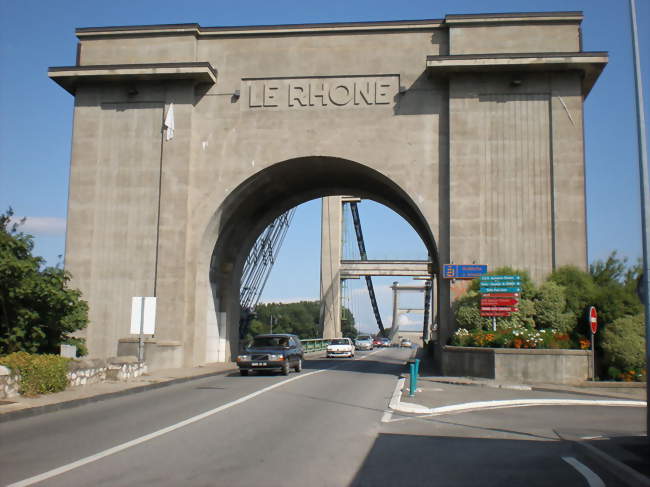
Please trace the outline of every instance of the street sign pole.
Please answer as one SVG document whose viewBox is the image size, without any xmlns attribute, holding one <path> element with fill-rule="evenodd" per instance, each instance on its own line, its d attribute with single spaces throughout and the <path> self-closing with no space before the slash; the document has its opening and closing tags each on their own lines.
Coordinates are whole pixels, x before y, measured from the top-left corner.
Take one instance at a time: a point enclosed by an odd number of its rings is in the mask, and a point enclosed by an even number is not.
<svg viewBox="0 0 650 487">
<path fill-rule="evenodd" d="M 589 327 L 591 332 L 591 336 L 592 374 L 592 381 L 595 381 L 595 335 L 597 331 L 598 326 L 597 317 L 597 312 L 595 307 L 591 306 L 588 311 L 587 316 Z"/>
<path fill-rule="evenodd" d="M 595 338 L 594 340 L 595 335 L 592 330 L 591 335 L 591 345 L 592 365 L 592 382 L 595 381 L 595 346 L 594 348 Z"/>
<path fill-rule="evenodd" d="M 647 367 L 650 366 L 650 237 L 650 191 L 648 187 L 648 169 L 647 150 L 642 81 L 635 0 L 629 0 L 629 5 L 635 78 L 635 90 L 638 140 L 641 205 L 641 221 L 643 252 L 643 272 L 642 276 L 644 287 L 643 303 L 645 308 L 646 358 Z M 646 410 L 646 437 L 650 443 L 650 408 Z M 647 401 L 650 404 L 650 389 L 646 389 Z"/>
<path fill-rule="evenodd" d="M 496 318 L 494 315 L 492 318 L 492 327 L 493 331 L 496 331 Z"/>
<path fill-rule="evenodd" d="M 145 297 L 140 297 L 141 301 L 140 306 L 141 309 L 140 314 L 140 328 L 139 332 L 138 353 L 138 359 L 140 363 L 144 363 L 144 315 L 145 301 Z"/>
</svg>

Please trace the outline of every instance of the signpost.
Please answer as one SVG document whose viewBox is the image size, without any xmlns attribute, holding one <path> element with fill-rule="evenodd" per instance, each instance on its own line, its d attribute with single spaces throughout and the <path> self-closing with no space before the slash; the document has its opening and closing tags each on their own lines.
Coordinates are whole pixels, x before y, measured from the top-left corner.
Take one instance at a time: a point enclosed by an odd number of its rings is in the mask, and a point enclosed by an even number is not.
<svg viewBox="0 0 650 487">
<path fill-rule="evenodd" d="M 496 317 L 509 317 L 511 313 L 518 312 L 519 297 L 521 290 L 521 277 L 517 275 L 499 275 L 497 276 L 480 276 L 480 283 L 481 302 L 480 315 L 483 317 L 492 317 L 492 328 L 496 331 Z"/>
<path fill-rule="evenodd" d="M 587 317 L 588 317 L 590 327 L 591 331 L 591 342 L 592 364 L 592 381 L 595 381 L 595 349 L 594 345 L 595 341 L 595 335 L 597 331 L 598 326 L 597 321 L 597 312 L 595 307 L 591 306 L 589 309 Z"/>
</svg>

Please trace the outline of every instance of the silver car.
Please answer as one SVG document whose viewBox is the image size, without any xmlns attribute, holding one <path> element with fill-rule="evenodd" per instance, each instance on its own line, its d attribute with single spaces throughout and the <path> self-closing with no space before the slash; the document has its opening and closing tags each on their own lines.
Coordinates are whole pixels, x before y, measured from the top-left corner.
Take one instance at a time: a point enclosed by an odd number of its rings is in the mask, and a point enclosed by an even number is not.
<svg viewBox="0 0 650 487">
<path fill-rule="evenodd" d="M 373 340 L 371 336 L 367 335 L 361 335 L 356 338 L 355 343 L 355 348 L 358 350 L 372 350 L 373 348 Z"/>
</svg>

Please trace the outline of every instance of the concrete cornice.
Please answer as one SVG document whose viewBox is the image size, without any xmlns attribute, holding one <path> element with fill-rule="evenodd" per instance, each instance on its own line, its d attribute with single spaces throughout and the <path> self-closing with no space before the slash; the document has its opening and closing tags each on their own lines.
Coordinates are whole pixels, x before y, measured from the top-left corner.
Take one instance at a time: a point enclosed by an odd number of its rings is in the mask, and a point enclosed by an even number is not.
<svg viewBox="0 0 650 487">
<path fill-rule="evenodd" d="M 457 26 L 463 24 L 492 24 L 523 23 L 538 23 L 563 22 L 580 23 L 583 19 L 583 13 L 580 11 L 569 11 L 565 12 L 541 12 L 519 13 L 504 13 L 482 14 L 465 14 L 447 15 L 445 18 L 445 24 L 453 26 Z"/>
<path fill-rule="evenodd" d="M 180 24 L 137 26 L 94 27 L 77 29 L 76 34 L 79 39 L 102 37 L 146 35 L 168 35 L 189 34 L 198 37 L 233 36 L 264 35 L 297 34 L 351 32 L 396 31 L 432 29 L 441 28 L 443 20 L 428 19 L 428 20 L 385 21 L 377 22 L 359 22 L 337 23 L 270 25 L 219 27 L 202 27 L 198 24 Z"/>
<path fill-rule="evenodd" d="M 238 26 L 203 27 L 196 23 L 97 27 L 80 28 L 76 29 L 76 34 L 79 39 L 86 39 L 99 37 L 181 35 L 191 35 L 198 37 L 268 35 L 325 33 L 405 31 L 434 29 L 467 24 L 498 24 L 524 22 L 528 23 L 573 22 L 580 23 L 583 18 L 582 12 L 535 12 L 533 13 L 511 13 L 459 15 L 447 15 L 444 20 L 436 19 L 360 22 L 326 23 Z"/>
<path fill-rule="evenodd" d="M 73 95 L 79 83 L 85 81 L 99 82 L 112 81 L 159 80 L 170 80 L 189 79 L 197 82 L 214 84 L 217 80 L 217 71 L 207 62 L 188 62 L 182 63 L 136 64 L 112 65 L 86 66 L 53 67 L 48 69 L 48 76 Z"/>
<path fill-rule="evenodd" d="M 474 72 L 507 71 L 521 72 L 530 71 L 556 71 L 577 70 L 583 72 L 582 94 L 586 97 L 600 74 L 608 62 L 608 54 L 604 52 L 571 52 L 569 53 L 526 53 L 504 54 L 461 55 L 449 56 L 428 56 L 426 62 L 427 71 L 432 74 L 439 74 L 446 75 L 451 73 Z"/>
</svg>

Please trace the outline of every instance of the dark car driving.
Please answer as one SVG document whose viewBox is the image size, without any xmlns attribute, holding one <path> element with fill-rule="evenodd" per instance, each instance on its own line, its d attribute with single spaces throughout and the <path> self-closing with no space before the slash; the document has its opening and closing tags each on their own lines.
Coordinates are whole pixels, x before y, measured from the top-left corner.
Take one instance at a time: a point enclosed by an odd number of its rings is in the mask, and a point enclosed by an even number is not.
<svg viewBox="0 0 650 487">
<path fill-rule="evenodd" d="M 277 370 L 288 376 L 291 367 L 298 373 L 302 370 L 303 353 L 303 348 L 299 339 L 296 335 L 288 334 L 266 334 L 256 336 L 253 341 L 242 353 L 237 356 L 237 362 L 241 375 L 248 375 L 250 371 L 259 370 Z"/>
</svg>

